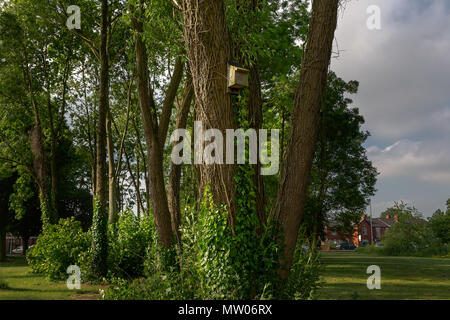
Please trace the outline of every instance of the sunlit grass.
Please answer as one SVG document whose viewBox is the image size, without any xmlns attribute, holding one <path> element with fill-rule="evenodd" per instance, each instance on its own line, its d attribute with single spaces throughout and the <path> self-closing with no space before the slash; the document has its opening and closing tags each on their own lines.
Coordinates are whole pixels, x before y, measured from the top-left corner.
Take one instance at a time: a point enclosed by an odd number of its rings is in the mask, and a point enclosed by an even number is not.
<svg viewBox="0 0 450 320">
<path fill-rule="evenodd" d="M 321 277 L 325 284 L 319 292 L 319 299 L 365 299 L 386 299 L 390 300 L 417 299 L 450 299 L 450 259 L 406 257 L 390 257 L 372 256 L 346 252 L 323 252 L 321 255 L 324 269 Z M 367 267 L 371 265 L 378 265 L 381 270 L 381 290 L 369 290 L 366 284 L 367 278 L 371 275 L 366 273 Z"/>
<path fill-rule="evenodd" d="M 43 276 L 32 273 L 26 262 L 25 257 L 8 257 L 7 262 L 0 262 L 0 300 L 50 300 L 93 299 L 98 299 L 100 286 L 82 285 L 81 290 L 69 290 L 64 281 L 59 281 L 55 282 L 49 280 Z M 4 283 L 6 286 L 1 285 Z"/>
</svg>

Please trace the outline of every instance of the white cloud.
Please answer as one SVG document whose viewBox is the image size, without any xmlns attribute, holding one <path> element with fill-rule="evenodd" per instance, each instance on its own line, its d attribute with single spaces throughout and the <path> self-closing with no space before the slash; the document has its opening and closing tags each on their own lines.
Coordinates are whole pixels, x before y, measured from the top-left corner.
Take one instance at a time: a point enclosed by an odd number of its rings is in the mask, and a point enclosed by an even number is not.
<svg viewBox="0 0 450 320">
<path fill-rule="evenodd" d="M 414 177 L 422 181 L 431 182 L 450 185 L 450 145 L 442 143 L 420 142 L 416 142 L 408 140 L 401 140 L 383 150 L 375 146 L 367 148 L 368 156 L 380 173 L 380 178 L 407 177 Z"/>
<path fill-rule="evenodd" d="M 365 127 L 373 134 L 368 141 L 368 155 L 380 172 L 377 185 L 378 192 L 372 200 L 374 216 L 393 205 L 395 201 L 403 200 L 409 204 L 414 205 L 427 215 L 431 215 L 438 207 L 442 209 L 450 193 L 450 7 L 450 0 L 353 0 L 344 2 L 346 7 L 341 11 L 336 36 L 340 56 L 332 61 L 332 70 L 345 80 L 359 80 L 360 89 L 357 95 L 353 96 L 354 105 L 359 108 L 366 121 Z M 369 16 L 366 11 L 369 5 L 378 5 L 381 10 L 381 30 L 369 30 L 366 25 L 366 21 Z"/>
<path fill-rule="evenodd" d="M 443 131 L 449 133 L 447 126 L 440 123 L 438 127 L 434 117 L 450 107 L 449 89 L 450 85 L 450 37 L 450 23 L 448 5 L 448 0 L 421 1 L 399 0 L 374 0 L 370 1 L 350 1 L 341 14 L 336 37 L 340 52 L 339 58 L 332 61 L 332 69 L 346 80 L 360 80 L 360 90 L 354 101 L 366 119 L 367 127 L 376 139 L 401 140 L 417 134 L 438 135 Z M 371 31 L 366 27 L 367 7 L 372 4 L 381 7 L 382 29 L 378 31 Z"/>
</svg>

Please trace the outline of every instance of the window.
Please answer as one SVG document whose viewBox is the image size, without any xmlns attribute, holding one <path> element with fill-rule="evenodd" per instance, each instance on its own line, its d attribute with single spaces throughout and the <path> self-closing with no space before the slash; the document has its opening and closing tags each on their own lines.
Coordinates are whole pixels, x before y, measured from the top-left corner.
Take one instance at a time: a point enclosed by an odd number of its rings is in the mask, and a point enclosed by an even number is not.
<svg viewBox="0 0 450 320">
<path fill-rule="evenodd" d="M 378 228 L 377 226 L 376 231 L 377 236 L 380 236 L 381 232 L 381 228 L 379 226 Z"/>
<path fill-rule="evenodd" d="M 362 228 L 362 233 L 363 235 L 367 235 L 367 228 L 365 227 Z"/>
</svg>

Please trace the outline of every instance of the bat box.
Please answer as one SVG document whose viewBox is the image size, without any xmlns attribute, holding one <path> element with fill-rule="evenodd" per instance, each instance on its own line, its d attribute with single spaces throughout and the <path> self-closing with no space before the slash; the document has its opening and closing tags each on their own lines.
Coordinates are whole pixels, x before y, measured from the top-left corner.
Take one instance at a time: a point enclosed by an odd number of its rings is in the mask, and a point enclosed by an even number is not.
<svg viewBox="0 0 450 320">
<path fill-rule="evenodd" d="M 244 68 L 240 65 L 235 63 L 228 63 L 228 84 L 229 92 L 233 94 L 239 94 L 240 90 L 249 86 L 248 82 L 249 70 Z"/>
</svg>

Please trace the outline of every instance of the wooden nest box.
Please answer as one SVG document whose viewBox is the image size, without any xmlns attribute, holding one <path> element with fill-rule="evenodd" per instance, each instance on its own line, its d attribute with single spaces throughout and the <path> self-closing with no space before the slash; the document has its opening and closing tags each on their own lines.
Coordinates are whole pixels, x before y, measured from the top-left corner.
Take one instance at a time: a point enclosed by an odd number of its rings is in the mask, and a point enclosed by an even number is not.
<svg viewBox="0 0 450 320">
<path fill-rule="evenodd" d="M 248 81 L 249 70 L 244 68 L 243 67 L 242 65 L 235 63 L 230 62 L 229 64 L 228 62 L 228 92 L 232 94 L 239 94 L 240 90 L 249 86 Z"/>
</svg>

